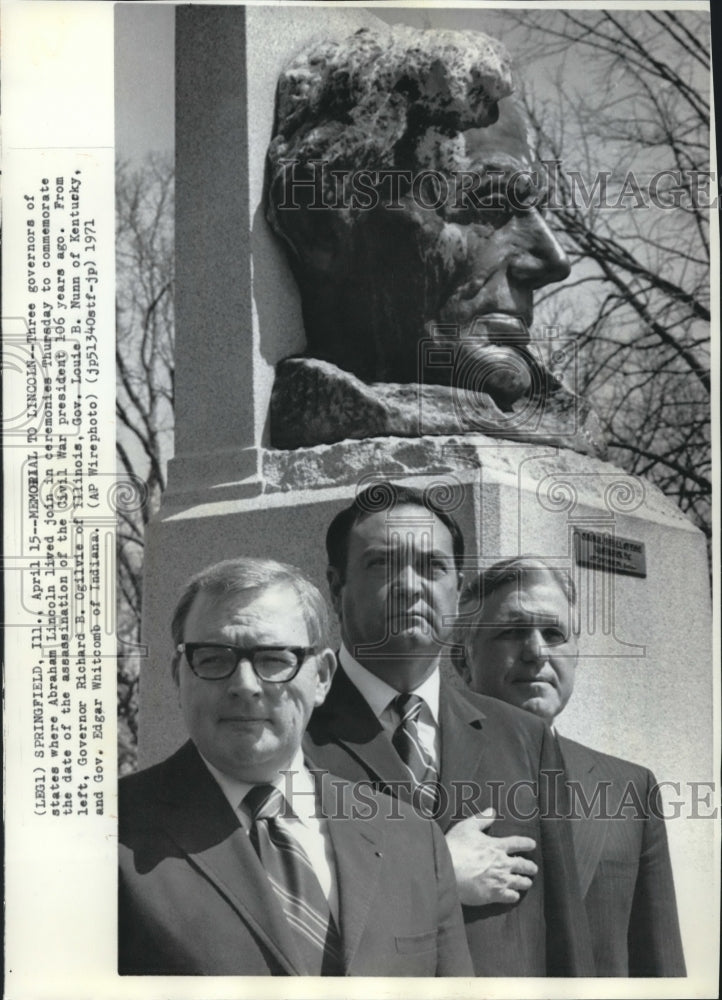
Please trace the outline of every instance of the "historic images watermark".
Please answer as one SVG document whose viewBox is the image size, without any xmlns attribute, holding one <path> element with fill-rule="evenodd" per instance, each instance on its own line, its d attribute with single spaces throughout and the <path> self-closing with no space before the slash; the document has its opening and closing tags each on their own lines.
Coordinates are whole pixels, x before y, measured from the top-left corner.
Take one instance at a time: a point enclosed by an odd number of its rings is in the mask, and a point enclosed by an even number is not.
<svg viewBox="0 0 722 1000">
<path fill-rule="evenodd" d="M 580 821 L 595 820 L 616 822 L 691 819 L 711 820 L 718 818 L 715 781 L 669 780 L 656 781 L 641 794 L 638 784 L 630 780 L 621 787 L 608 780 L 596 781 L 591 790 L 579 781 L 566 778 L 564 770 L 540 770 L 539 778 L 509 782 L 490 780 L 483 783 L 467 780 L 453 780 L 448 787 L 438 781 L 416 785 L 410 780 L 388 781 L 378 784 L 369 779 L 353 782 L 330 778 L 330 785 L 335 791 L 330 803 L 327 796 L 323 815 L 331 819 L 371 820 L 382 814 L 385 820 L 404 820 L 406 802 L 420 816 L 448 815 L 454 823 L 478 814 L 484 808 L 493 808 L 497 821 L 510 820 L 521 822 L 543 819 Z M 316 792 L 294 790 L 295 770 L 283 770 L 287 815 L 293 815 L 290 803 L 296 797 L 315 794 L 319 802 L 320 782 L 329 773 L 319 769 L 310 769 Z M 422 787 L 433 791 L 436 804 L 432 814 L 428 807 L 429 797 L 422 794 Z"/>
<path fill-rule="evenodd" d="M 285 167 L 283 197 L 277 206 L 279 211 L 299 209 L 369 211 L 382 207 L 391 210 L 402 210 L 410 200 L 416 208 L 450 215 L 497 210 L 524 211 L 536 207 L 554 210 L 572 205 L 579 209 L 624 210 L 643 208 L 670 209 L 716 209 L 716 173 L 688 168 L 666 169 L 653 172 L 599 170 L 589 177 L 577 170 L 564 170 L 559 160 L 544 160 L 534 167 L 507 170 L 491 167 L 445 172 L 433 168 L 417 171 L 405 169 L 348 170 L 330 166 L 324 158 L 301 163 L 293 159 L 279 161 Z"/>
</svg>

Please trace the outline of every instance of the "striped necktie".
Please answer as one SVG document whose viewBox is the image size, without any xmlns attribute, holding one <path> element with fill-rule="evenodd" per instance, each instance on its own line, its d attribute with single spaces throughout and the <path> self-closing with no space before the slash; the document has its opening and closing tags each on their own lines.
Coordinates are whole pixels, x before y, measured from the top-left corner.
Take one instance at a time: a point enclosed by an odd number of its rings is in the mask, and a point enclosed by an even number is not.
<svg viewBox="0 0 722 1000">
<path fill-rule="evenodd" d="M 395 698 L 393 704 L 400 717 L 400 723 L 393 735 L 392 742 L 413 779 L 413 802 L 424 815 L 433 816 L 437 808 L 439 772 L 433 759 L 424 747 L 420 738 L 418 722 L 423 711 L 429 718 L 429 724 L 433 725 L 428 707 L 423 699 L 415 694 L 403 693 Z"/>
<path fill-rule="evenodd" d="M 283 817 L 286 801 L 282 793 L 272 785 L 257 785 L 244 796 L 243 804 L 250 810 L 252 821 L 250 838 L 294 934 L 304 963 L 304 975 L 343 975 L 340 938 L 326 898 L 308 857 L 301 845 L 289 831 Z"/>
</svg>

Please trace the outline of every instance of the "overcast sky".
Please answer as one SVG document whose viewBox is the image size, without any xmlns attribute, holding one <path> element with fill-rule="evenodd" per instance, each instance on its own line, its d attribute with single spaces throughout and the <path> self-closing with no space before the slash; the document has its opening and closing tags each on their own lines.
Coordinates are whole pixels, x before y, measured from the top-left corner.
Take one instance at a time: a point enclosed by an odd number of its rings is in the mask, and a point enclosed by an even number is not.
<svg viewBox="0 0 722 1000">
<path fill-rule="evenodd" d="M 138 160 L 151 151 L 172 151 L 174 147 L 174 4 L 119 3 L 115 11 L 115 98 L 116 150 L 119 158 Z"/>
</svg>

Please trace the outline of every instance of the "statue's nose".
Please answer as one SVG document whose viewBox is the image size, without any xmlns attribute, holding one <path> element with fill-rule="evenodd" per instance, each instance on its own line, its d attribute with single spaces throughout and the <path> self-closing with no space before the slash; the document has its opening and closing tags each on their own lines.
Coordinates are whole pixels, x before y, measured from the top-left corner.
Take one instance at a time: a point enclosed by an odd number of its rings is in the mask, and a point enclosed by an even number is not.
<svg viewBox="0 0 722 1000">
<path fill-rule="evenodd" d="M 518 244 L 518 251 L 514 253 L 510 262 L 509 270 L 513 278 L 533 289 L 566 279 L 570 275 L 571 268 L 569 260 L 564 250 L 545 220 L 536 209 L 516 216 L 516 220 L 520 238 Z"/>
</svg>

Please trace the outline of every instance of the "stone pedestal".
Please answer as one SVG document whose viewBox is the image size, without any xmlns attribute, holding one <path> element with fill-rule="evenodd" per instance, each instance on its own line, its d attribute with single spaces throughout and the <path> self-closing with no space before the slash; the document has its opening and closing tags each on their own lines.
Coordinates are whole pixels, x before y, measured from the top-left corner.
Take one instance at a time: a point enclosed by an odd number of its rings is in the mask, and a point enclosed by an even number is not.
<svg viewBox="0 0 722 1000">
<path fill-rule="evenodd" d="M 147 655 L 140 688 L 140 766 L 151 765 L 185 739 L 171 676 L 170 617 L 180 589 L 189 575 L 216 560 L 241 555 L 270 557 L 300 565 L 325 592 L 325 530 L 333 515 L 374 479 L 388 478 L 422 488 L 443 483 L 467 541 L 470 571 L 509 556 L 530 551 L 574 572 L 580 593 L 580 659 L 576 694 L 560 722 L 561 732 L 601 750 L 642 762 L 670 785 L 664 801 L 681 801 L 681 817 L 668 823 L 689 970 L 706 961 L 705 942 L 694 932 L 700 921 L 713 925 L 715 897 L 707 890 L 714 864 L 714 830 L 705 798 L 715 772 L 712 750 L 711 614 L 704 538 L 657 489 L 597 459 L 548 445 L 509 442 L 478 436 L 367 439 L 286 451 L 269 449 L 267 418 L 275 363 L 305 346 L 298 297 L 284 254 L 263 217 L 263 162 L 272 127 L 275 82 L 282 64 L 313 37 L 340 37 L 377 19 L 357 8 L 218 7 L 200 5 L 177 8 L 177 404 L 176 453 L 161 511 L 147 532 L 144 627 Z M 632 539 L 645 545 L 646 579 L 575 566 L 572 540 L 575 527 Z"/>
</svg>

